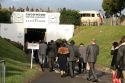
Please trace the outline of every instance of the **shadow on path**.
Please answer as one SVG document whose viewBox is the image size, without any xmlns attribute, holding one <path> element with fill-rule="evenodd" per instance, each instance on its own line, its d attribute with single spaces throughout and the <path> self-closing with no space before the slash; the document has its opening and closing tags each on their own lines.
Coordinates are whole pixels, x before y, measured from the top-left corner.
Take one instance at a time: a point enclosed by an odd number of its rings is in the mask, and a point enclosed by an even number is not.
<svg viewBox="0 0 125 83">
<path fill-rule="evenodd" d="M 71 76 L 64 77 L 66 78 L 61 78 L 60 74 L 56 71 L 57 72 L 49 72 L 49 71 L 47 68 L 44 73 L 43 71 L 43 74 L 38 78 L 30 82 L 31 83 L 95 83 L 93 82 L 87 81 L 86 78 L 86 74 L 81 73 L 83 74 L 80 74 L 77 75 L 73 78 L 69 77 Z M 99 82 L 96 83 L 112 83 L 111 80 L 111 74 L 99 71 L 97 71 L 97 75 L 99 79 Z"/>
</svg>

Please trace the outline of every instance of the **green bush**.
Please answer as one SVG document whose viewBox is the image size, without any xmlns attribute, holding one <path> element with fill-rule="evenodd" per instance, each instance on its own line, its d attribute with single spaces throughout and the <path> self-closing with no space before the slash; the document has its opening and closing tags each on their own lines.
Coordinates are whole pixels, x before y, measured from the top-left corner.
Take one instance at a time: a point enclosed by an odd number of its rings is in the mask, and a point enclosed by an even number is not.
<svg viewBox="0 0 125 83">
<path fill-rule="evenodd" d="M 0 9 L 0 23 L 11 23 L 11 17 L 12 11 L 10 11 L 6 9 Z"/>
<path fill-rule="evenodd" d="M 69 24 L 80 25 L 80 16 L 79 12 L 75 10 L 72 10 L 64 8 L 63 9 L 61 12 L 60 19 L 60 24 Z"/>
</svg>

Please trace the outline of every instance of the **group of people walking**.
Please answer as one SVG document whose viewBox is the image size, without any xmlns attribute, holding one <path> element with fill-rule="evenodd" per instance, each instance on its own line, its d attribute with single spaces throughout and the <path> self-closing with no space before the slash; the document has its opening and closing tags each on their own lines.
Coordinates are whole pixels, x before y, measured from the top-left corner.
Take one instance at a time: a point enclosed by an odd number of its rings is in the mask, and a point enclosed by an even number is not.
<svg viewBox="0 0 125 83">
<path fill-rule="evenodd" d="M 90 81 L 97 82 L 98 80 L 97 76 L 95 72 L 95 65 L 97 56 L 99 53 L 99 47 L 96 43 L 96 40 L 94 39 L 92 39 L 91 44 L 86 47 L 82 42 L 79 46 L 79 47 L 75 45 L 75 44 L 74 40 L 71 40 L 69 44 L 68 44 L 66 40 L 62 40 L 61 42 L 57 43 L 52 40 L 47 44 L 43 41 L 40 41 L 38 53 L 38 57 L 39 61 L 42 71 L 44 71 L 45 63 L 47 57 L 47 61 L 49 66 L 49 70 L 50 72 L 54 71 L 55 64 L 54 66 L 55 61 L 57 63 L 58 63 L 60 71 L 61 77 L 64 77 L 69 75 L 72 79 L 75 75 L 74 73 L 76 64 L 77 62 L 78 69 L 78 73 L 85 72 L 87 73 L 88 71 L 88 75 L 87 80 Z"/>
<path fill-rule="evenodd" d="M 74 40 L 71 40 L 68 44 L 66 40 L 61 40 L 61 42 L 58 42 L 58 43 L 52 40 L 47 44 L 46 42 L 42 41 L 39 42 L 39 50 L 35 51 L 34 53 L 35 61 L 39 63 L 41 67 L 42 71 L 44 71 L 45 63 L 46 62 L 48 63 L 49 69 L 50 72 L 54 71 L 55 65 L 55 63 L 57 63 L 60 70 L 61 77 L 64 77 L 68 75 L 72 77 L 70 78 L 72 78 L 76 75 L 74 74 L 76 63 L 78 67 L 78 73 L 85 72 L 87 73 L 87 80 L 89 81 L 98 82 L 98 78 L 95 72 L 95 64 L 97 59 L 97 55 L 99 55 L 99 47 L 96 43 L 96 40 L 94 39 L 92 39 L 90 45 L 86 46 L 82 43 L 78 46 L 76 46 Z M 121 42 L 114 42 L 112 43 L 112 47 L 111 51 L 112 59 L 111 65 L 112 73 L 116 72 L 117 73 L 116 77 L 119 81 L 119 82 L 113 79 L 113 83 L 125 83 L 125 36 L 123 36 L 120 41 Z"/>
</svg>

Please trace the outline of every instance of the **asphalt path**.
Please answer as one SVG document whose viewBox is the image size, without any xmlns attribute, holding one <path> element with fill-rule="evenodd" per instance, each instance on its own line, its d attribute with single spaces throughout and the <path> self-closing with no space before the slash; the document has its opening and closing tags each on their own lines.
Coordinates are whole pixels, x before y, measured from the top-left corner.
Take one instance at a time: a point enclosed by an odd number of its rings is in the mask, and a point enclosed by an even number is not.
<svg viewBox="0 0 125 83">
<path fill-rule="evenodd" d="M 44 72 L 41 71 L 41 73 L 40 71 L 41 75 L 30 82 L 28 83 L 95 83 L 87 80 L 86 81 L 87 75 L 88 74 L 82 73 L 83 74 L 78 74 L 76 71 L 75 76 L 76 77 L 72 78 L 69 76 L 63 78 L 62 79 L 58 70 L 56 70 L 53 72 L 49 72 L 48 68 L 47 70 L 46 68 Z M 97 71 L 96 69 L 96 73 L 98 77 L 99 81 L 96 83 L 112 83 L 111 78 L 111 73 L 106 73 L 102 71 Z"/>
</svg>

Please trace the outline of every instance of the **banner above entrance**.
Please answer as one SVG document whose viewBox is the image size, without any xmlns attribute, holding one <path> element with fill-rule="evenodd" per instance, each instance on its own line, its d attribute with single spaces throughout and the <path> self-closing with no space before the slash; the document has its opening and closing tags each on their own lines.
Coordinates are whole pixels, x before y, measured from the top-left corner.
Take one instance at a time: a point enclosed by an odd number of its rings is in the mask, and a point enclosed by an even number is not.
<svg viewBox="0 0 125 83">
<path fill-rule="evenodd" d="M 45 12 L 25 12 L 24 17 L 24 23 L 28 24 L 37 23 L 43 24 L 47 24 L 47 13 Z"/>
<path fill-rule="evenodd" d="M 30 25 L 35 23 L 35 25 L 40 24 L 46 25 L 49 24 L 59 24 L 60 22 L 59 18 L 60 20 L 60 13 L 56 12 L 51 13 L 45 12 L 13 12 L 11 17 L 11 21 L 14 23 L 25 23 L 26 25 Z"/>
</svg>

